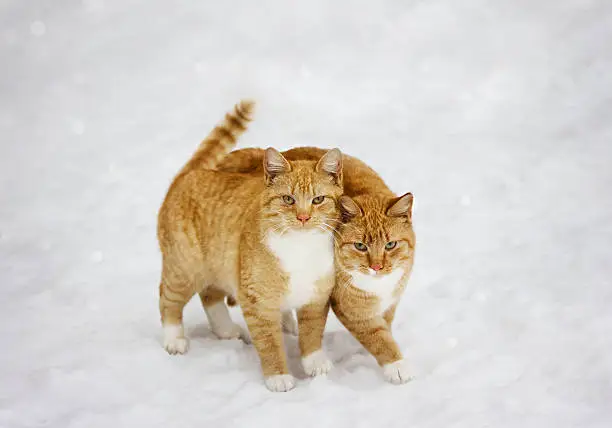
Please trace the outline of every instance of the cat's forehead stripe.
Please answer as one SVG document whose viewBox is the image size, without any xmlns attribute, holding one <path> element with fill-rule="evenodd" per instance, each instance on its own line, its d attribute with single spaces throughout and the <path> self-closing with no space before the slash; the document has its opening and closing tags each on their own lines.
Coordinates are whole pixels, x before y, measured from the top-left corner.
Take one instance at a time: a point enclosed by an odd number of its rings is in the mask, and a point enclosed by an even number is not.
<svg viewBox="0 0 612 428">
<path fill-rule="evenodd" d="M 326 183 L 328 182 L 322 181 L 322 177 L 316 175 L 315 171 L 305 171 L 302 173 L 297 175 L 292 185 L 292 192 L 297 195 L 299 194 L 304 195 L 317 196 L 317 195 L 325 193 Z"/>
<path fill-rule="evenodd" d="M 386 230 L 385 223 L 385 216 L 381 213 L 376 210 L 371 211 L 366 213 L 364 217 L 365 233 L 365 239 L 369 242 L 382 241 L 386 241 L 388 234 Z"/>
<path fill-rule="evenodd" d="M 293 187 L 292 192 L 297 195 L 305 195 L 312 194 L 313 192 L 312 185 L 311 181 L 306 179 L 303 177 L 299 177 L 297 181 L 294 183 Z"/>
</svg>

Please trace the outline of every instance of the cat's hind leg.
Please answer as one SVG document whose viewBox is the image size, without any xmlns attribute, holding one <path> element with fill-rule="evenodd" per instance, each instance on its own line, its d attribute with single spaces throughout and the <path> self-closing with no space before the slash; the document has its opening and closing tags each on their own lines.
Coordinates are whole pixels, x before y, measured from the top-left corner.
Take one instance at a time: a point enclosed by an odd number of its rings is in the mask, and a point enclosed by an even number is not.
<svg viewBox="0 0 612 428">
<path fill-rule="evenodd" d="M 163 329 L 164 341 L 163 346 L 169 354 L 184 354 L 189 349 L 189 342 L 184 333 L 184 329 L 182 320 L 184 307 L 194 294 L 194 289 L 192 285 L 189 281 L 181 280 L 177 277 L 163 272 L 160 287 L 160 298 L 159 305 L 161 318 Z"/>
<path fill-rule="evenodd" d="M 282 330 L 286 333 L 294 336 L 298 336 L 298 326 L 297 321 L 294 315 L 293 311 L 282 312 Z"/>
<path fill-rule="evenodd" d="M 212 332 L 220 339 L 241 339 L 250 344 L 250 338 L 247 332 L 239 325 L 232 321 L 228 308 L 225 302 L 225 293 L 212 287 L 208 287 L 203 291 L 199 293 L 200 298 L 209 322 Z"/>
</svg>

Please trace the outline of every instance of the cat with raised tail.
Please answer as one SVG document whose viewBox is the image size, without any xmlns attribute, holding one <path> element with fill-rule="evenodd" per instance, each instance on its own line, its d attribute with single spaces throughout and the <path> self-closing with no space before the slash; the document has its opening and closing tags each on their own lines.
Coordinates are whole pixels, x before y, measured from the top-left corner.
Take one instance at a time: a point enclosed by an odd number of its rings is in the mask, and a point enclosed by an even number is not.
<svg viewBox="0 0 612 428">
<path fill-rule="evenodd" d="M 295 387 L 295 378 L 289 374 L 283 345 L 282 328 L 293 329 L 291 312 L 297 309 L 299 342 L 304 368 L 307 374 L 314 376 L 326 373 L 332 366 L 322 350 L 322 337 L 336 275 L 334 261 L 334 230 L 340 219 L 338 200 L 343 191 L 342 154 L 336 149 L 322 152 L 318 158 L 290 161 L 272 147 L 262 152 L 258 173 L 215 170 L 220 160 L 231 150 L 251 119 L 254 103 L 244 100 L 236 106 L 202 143 L 192 158 L 176 176 L 169 189 L 158 216 L 158 238 L 162 254 L 162 274 L 160 286 L 160 310 L 164 334 L 164 347 L 170 354 L 183 353 L 189 348 L 182 321 L 183 308 L 195 293 L 199 294 L 212 330 L 220 339 L 247 338 L 247 334 L 231 320 L 225 300 L 239 301 L 254 345 L 259 355 L 266 386 L 273 391 L 286 391 Z"/>
<path fill-rule="evenodd" d="M 393 193 L 377 173 L 360 160 L 343 154 L 344 194 L 339 200 L 342 218 L 335 231 L 335 250 L 336 284 L 331 295 L 331 307 L 338 318 L 350 332 L 377 360 L 387 381 L 396 384 L 406 383 L 410 378 L 408 367 L 392 334 L 391 327 L 398 303 L 408 281 L 413 265 L 416 240 L 412 224 L 413 195 L 409 192 L 399 197 Z M 251 148 L 233 151 L 219 163 L 218 168 L 224 171 L 259 173 L 263 150 Z M 322 149 L 310 147 L 290 149 L 282 154 L 290 161 L 316 159 L 326 152 Z"/>
</svg>

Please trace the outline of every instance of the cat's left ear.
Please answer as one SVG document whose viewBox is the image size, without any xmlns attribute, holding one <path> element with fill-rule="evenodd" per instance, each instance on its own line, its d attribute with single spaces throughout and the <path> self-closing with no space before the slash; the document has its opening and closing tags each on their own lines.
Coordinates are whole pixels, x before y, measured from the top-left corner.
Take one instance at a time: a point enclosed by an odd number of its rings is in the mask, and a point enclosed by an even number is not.
<svg viewBox="0 0 612 428">
<path fill-rule="evenodd" d="M 343 194 L 338 200 L 341 214 L 343 222 L 346 222 L 350 220 L 363 214 L 361 209 L 353 199 Z"/>
<path fill-rule="evenodd" d="M 291 171 L 291 164 L 283 157 L 281 153 L 274 149 L 270 147 L 264 153 L 264 157 L 263 161 L 264 167 L 264 175 L 266 184 L 271 184 L 274 178 L 277 176 Z"/>
<path fill-rule="evenodd" d="M 414 198 L 411 193 L 407 193 L 398 198 L 394 198 L 389 205 L 386 212 L 387 215 L 393 217 L 406 217 L 410 223 L 412 220 L 412 215 Z"/>
<path fill-rule="evenodd" d="M 328 151 L 325 155 L 321 157 L 316 166 L 316 171 L 326 173 L 332 176 L 337 185 L 342 185 L 342 154 L 340 150 L 335 148 Z"/>
</svg>

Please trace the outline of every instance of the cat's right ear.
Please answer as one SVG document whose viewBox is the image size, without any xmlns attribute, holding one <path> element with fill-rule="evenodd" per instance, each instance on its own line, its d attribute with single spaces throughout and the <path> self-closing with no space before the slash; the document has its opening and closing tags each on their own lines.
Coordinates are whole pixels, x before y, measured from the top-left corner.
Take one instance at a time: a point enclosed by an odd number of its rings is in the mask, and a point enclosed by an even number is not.
<svg viewBox="0 0 612 428">
<path fill-rule="evenodd" d="M 283 157 L 281 153 L 271 147 L 265 150 L 263 162 L 264 166 L 264 170 L 265 180 L 266 184 L 270 184 L 276 176 L 286 173 L 291 171 L 291 166 L 289 162 Z"/>
<path fill-rule="evenodd" d="M 332 176 L 334 180 L 337 185 L 342 186 L 342 171 L 343 165 L 342 158 L 342 154 L 339 149 L 335 148 L 325 153 L 318 162 L 315 169 L 319 172 L 323 172 Z"/>
<path fill-rule="evenodd" d="M 405 217 L 410 223 L 412 220 L 412 215 L 414 199 L 413 195 L 410 193 L 406 193 L 400 197 L 392 199 L 387 209 L 386 214 L 392 217 Z"/>
<path fill-rule="evenodd" d="M 343 195 L 338 200 L 340 208 L 342 219 L 345 222 L 351 220 L 351 219 L 362 215 L 361 209 L 354 200 L 347 196 Z"/>
</svg>

